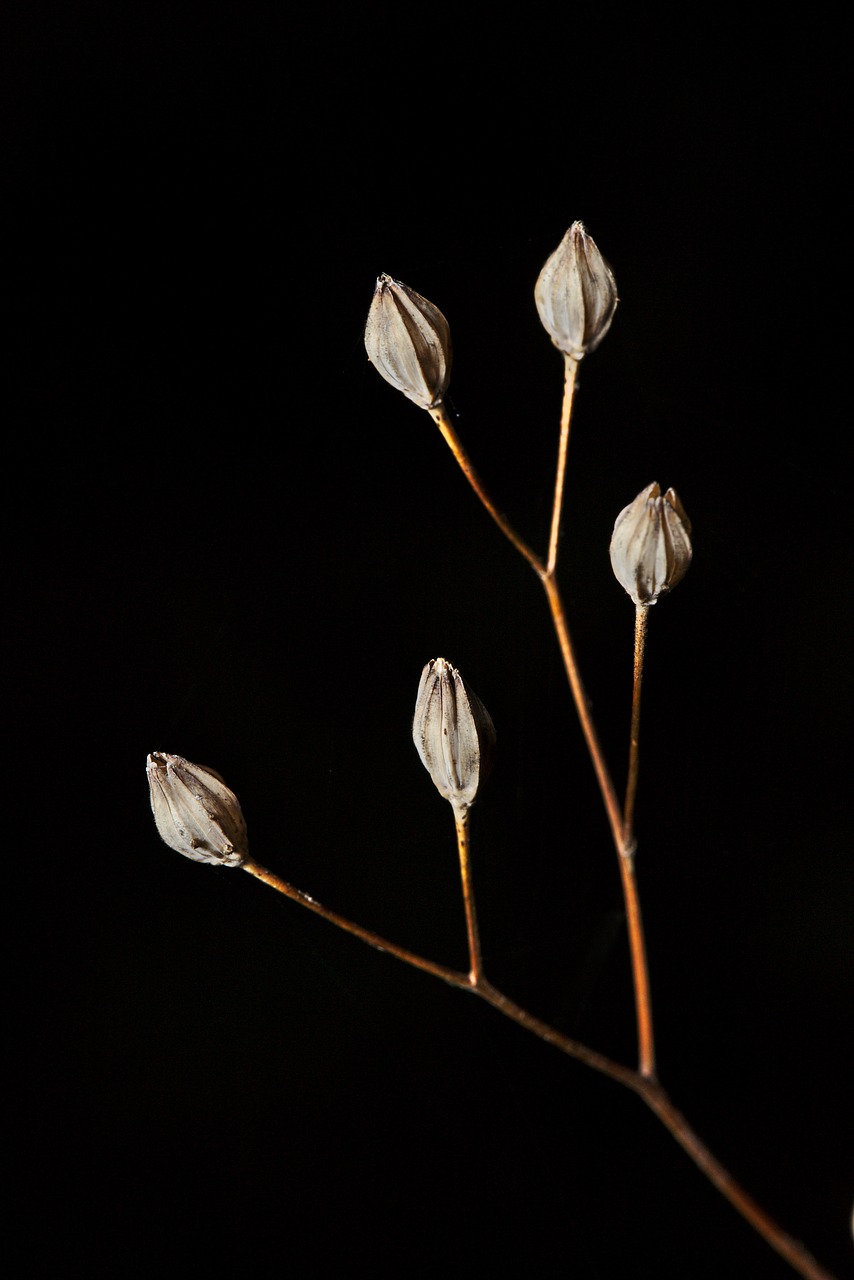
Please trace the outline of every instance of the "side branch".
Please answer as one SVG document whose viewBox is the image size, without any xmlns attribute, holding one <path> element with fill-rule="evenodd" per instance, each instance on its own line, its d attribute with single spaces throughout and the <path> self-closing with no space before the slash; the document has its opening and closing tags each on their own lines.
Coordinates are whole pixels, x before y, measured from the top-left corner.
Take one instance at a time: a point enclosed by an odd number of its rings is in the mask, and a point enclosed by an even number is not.
<svg viewBox="0 0 854 1280">
<path fill-rule="evenodd" d="M 753 1228 L 806 1280 L 835 1280 L 800 1243 L 787 1234 L 735 1180 L 695 1133 L 658 1083 L 567 1036 L 527 1011 L 497 989 L 481 973 L 477 978 L 431 961 L 397 945 L 327 908 L 256 862 L 247 859 L 242 868 L 287 897 L 372 946 L 454 986 L 471 992 L 529 1032 L 585 1065 L 636 1093 L 649 1107 L 703 1173 Z"/>
<path fill-rule="evenodd" d="M 336 912 L 327 908 L 253 860 L 248 859 L 241 865 L 243 869 L 264 883 L 338 927 L 354 935 L 373 947 L 386 952 L 422 971 L 437 977 L 454 986 L 469 989 L 471 985 L 469 976 L 462 972 L 440 965 L 395 944 L 372 931 L 366 929 Z"/>
<path fill-rule="evenodd" d="M 453 453 L 454 457 L 480 501 L 505 536 L 541 578 L 544 574 L 545 568 L 542 561 L 515 530 L 507 519 L 496 506 L 483 485 L 458 436 L 445 407 L 441 401 L 437 406 L 428 411 L 438 426 L 443 437 Z"/>
<path fill-rule="evenodd" d="M 650 1078 L 655 1077 L 655 1053 L 650 988 L 640 906 L 633 865 L 633 840 L 627 835 L 623 813 L 597 734 L 581 678 L 555 573 L 571 413 L 576 383 L 577 361 L 566 355 L 564 393 L 561 417 L 561 430 L 547 565 L 531 549 L 496 506 L 483 484 L 460 441 L 443 403 L 429 410 L 475 494 L 503 533 L 536 573 L 544 587 L 572 695 L 605 807 L 614 845 L 617 852 L 627 919 L 638 1032 L 638 1057 L 641 1074 Z"/>
<path fill-rule="evenodd" d="M 543 581 L 567 676 L 583 733 L 605 806 L 613 841 L 617 854 L 627 920 L 637 1020 L 639 1069 L 643 1076 L 651 1078 L 655 1076 L 655 1055 L 650 986 L 640 904 L 634 869 L 634 848 L 627 843 L 622 814 L 612 779 L 601 748 L 578 667 L 561 596 L 554 577 L 550 575 Z"/>
<path fill-rule="evenodd" d="M 624 826 L 626 846 L 631 847 L 634 842 L 634 817 L 638 778 L 639 762 L 640 709 L 647 626 L 650 605 L 638 604 L 636 608 L 633 674 L 633 688 L 629 762 L 624 813 Z"/>
</svg>

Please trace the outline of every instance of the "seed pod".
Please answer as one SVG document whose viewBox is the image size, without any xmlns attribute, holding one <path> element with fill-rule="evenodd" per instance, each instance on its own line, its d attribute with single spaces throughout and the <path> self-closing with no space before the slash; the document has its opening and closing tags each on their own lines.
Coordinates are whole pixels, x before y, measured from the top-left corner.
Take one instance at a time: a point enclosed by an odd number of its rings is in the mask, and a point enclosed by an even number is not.
<svg viewBox="0 0 854 1280">
<path fill-rule="evenodd" d="M 581 222 L 576 220 L 568 230 L 560 244 L 544 265 L 535 286 L 535 301 L 541 321 L 556 346 L 565 354 L 579 360 L 599 344 L 610 326 L 618 301 L 616 284 L 612 271 Z"/>
<path fill-rule="evenodd" d="M 496 737 L 491 717 L 473 691 L 466 688 L 459 672 L 441 657 L 425 664 L 420 681 L 413 723 L 413 738 L 420 757 L 441 795 L 452 804 L 457 815 L 463 816 L 475 801 L 480 783 L 486 778 L 491 767 Z"/>
<path fill-rule="evenodd" d="M 180 853 L 196 861 L 234 867 L 242 865 L 248 855 L 247 830 L 238 799 L 215 771 L 192 763 L 181 757 L 164 753 L 152 753 L 147 756 L 147 774 L 152 809 L 158 832 L 166 844 Z"/>
<path fill-rule="evenodd" d="M 671 487 L 662 497 L 658 483 L 653 483 L 645 488 L 616 518 L 610 546 L 610 558 L 615 575 L 637 605 L 652 605 L 683 578 L 691 562 L 692 550 L 690 539 L 691 525 L 675 491 Z"/>
<path fill-rule="evenodd" d="M 409 287 L 384 274 L 378 277 L 365 328 L 365 344 L 368 356 L 383 378 L 420 407 L 429 410 L 441 402 L 449 384 L 452 352 L 448 322 L 438 308 Z"/>
</svg>

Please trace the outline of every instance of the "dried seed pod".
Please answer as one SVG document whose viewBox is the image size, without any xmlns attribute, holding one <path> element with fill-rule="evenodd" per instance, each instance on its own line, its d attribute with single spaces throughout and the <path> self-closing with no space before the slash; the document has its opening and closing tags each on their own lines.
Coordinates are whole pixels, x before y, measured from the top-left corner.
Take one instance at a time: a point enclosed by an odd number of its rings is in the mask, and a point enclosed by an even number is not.
<svg viewBox="0 0 854 1280">
<path fill-rule="evenodd" d="M 544 265 L 535 286 L 535 301 L 541 321 L 556 346 L 565 354 L 579 360 L 599 344 L 610 326 L 618 301 L 616 283 L 611 269 L 581 222 L 576 220 L 568 230 L 560 244 Z"/>
<path fill-rule="evenodd" d="M 459 672 L 442 658 L 428 661 L 423 670 L 419 686 L 413 723 L 413 738 L 420 757 L 441 795 L 451 803 L 458 816 L 463 816 L 475 801 L 480 783 L 486 778 L 491 767 L 496 736 L 491 717 L 472 690 L 467 689 Z"/>
<path fill-rule="evenodd" d="M 658 483 L 648 485 L 619 515 L 615 523 L 610 546 L 610 558 L 615 575 L 637 605 L 652 605 L 683 578 L 691 562 L 692 550 L 690 539 L 691 525 L 675 491 L 671 487 L 662 497 Z"/>
<path fill-rule="evenodd" d="M 234 867 L 242 865 L 248 855 L 247 829 L 238 800 L 216 772 L 175 755 L 153 752 L 147 756 L 147 774 L 152 809 L 158 832 L 166 844 L 180 853 L 196 861 Z"/>
<path fill-rule="evenodd" d="M 384 274 L 378 277 L 365 329 L 365 344 L 368 356 L 384 379 L 423 409 L 432 409 L 442 401 L 450 380 L 452 352 L 448 322 L 436 306 L 406 285 Z"/>
</svg>

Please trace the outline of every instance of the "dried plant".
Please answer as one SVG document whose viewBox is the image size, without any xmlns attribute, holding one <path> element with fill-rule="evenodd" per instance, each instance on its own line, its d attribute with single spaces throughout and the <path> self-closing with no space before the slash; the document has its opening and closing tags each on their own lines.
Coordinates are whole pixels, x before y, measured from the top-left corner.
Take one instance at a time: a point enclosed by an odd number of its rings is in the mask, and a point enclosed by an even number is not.
<svg viewBox="0 0 854 1280">
<path fill-rule="evenodd" d="M 153 752 L 146 762 L 152 807 L 159 834 L 167 844 L 193 860 L 241 868 L 327 921 L 416 968 L 477 996 L 534 1035 L 635 1093 L 647 1105 L 703 1173 L 742 1216 L 797 1273 L 809 1280 L 833 1280 L 829 1273 L 740 1186 L 676 1108 L 658 1078 L 652 1008 L 641 909 L 635 871 L 636 847 L 634 816 L 638 782 L 641 693 L 649 610 L 681 581 L 692 561 L 691 524 L 675 491 L 651 482 L 616 516 L 609 552 L 615 576 L 634 602 L 636 615 L 629 760 L 625 795 L 620 800 L 602 750 L 583 685 L 556 575 L 571 415 L 580 361 L 600 344 L 609 329 L 618 302 L 614 273 L 581 222 L 574 222 L 535 282 L 535 299 L 539 317 L 564 361 L 564 388 L 548 547 L 543 557 L 532 549 L 493 502 L 459 439 L 445 402 L 452 362 L 450 328 L 442 312 L 413 289 L 385 274 L 378 278 L 366 325 L 365 343 L 369 359 L 386 381 L 432 417 L 480 503 L 542 583 L 572 697 L 603 802 L 620 872 L 628 930 L 637 1028 L 637 1067 L 629 1067 L 562 1033 L 510 999 L 487 979 L 481 953 L 470 856 L 470 811 L 492 763 L 497 735 L 488 711 L 449 661 L 439 656 L 424 666 L 417 692 L 412 731 L 416 749 L 436 788 L 452 807 L 458 847 L 470 969 L 463 973 L 404 948 L 327 908 L 249 856 L 244 818 L 237 799 L 216 772 L 172 755 Z"/>
</svg>

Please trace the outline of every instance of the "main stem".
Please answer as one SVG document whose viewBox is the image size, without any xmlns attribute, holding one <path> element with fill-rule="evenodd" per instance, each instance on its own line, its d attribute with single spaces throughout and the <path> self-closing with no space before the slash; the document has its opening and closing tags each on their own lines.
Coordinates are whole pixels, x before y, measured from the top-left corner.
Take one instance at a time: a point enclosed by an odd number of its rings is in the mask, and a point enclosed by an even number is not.
<svg viewBox="0 0 854 1280">
<path fill-rule="evenodd" d="M 561 597 L 554 577 L 550 576 L 543 580 L 564 664 L 584 736 L 602 794 L 617 855 L 626 914 L 636 1011 L 639 1071 L 645 1077 L 654 1078 L 656 1071 L 651 995 L 641 910 L 634 865 L 634 846 L 627 843 L 618 799 L 597 735 L 580 675 Z"/>
<path fill-rule="evenodd" d="M 566 354 L 557 466 L 553 498 L 548 555 L 545 562 L 532 550 L 493 501 L 462 445 L 443 402 L 429 411 L 475 494 L 505 536 L 534 570 L 544 587 L 569 684 L 605 807 L 619 866 L 626 913 L 636 1013 L 639 1069 L 644 1077 L 655 1078 L 655 1055 L 651 997 L 640 903 L 634 869 L 634 840 L 627 838 L 622 811 L 595 728 L 580 673 L 556 576 L 571 417 L 577 378 L 578 362 Z"/>
<path fill-rule="evenodd" d="M 544 574 L 545 566 L 541 560 L 518 534 L 505 516 L 497 507 L 486 490 L 467 454 L 442 401 L 438 405 L 428 411 L 435 422 L 467 480 L 482 504 L 504 535 L 541 578 Z"/>
<path fill-rule="evenodd" d="M 486 979 L 480 957 L 467 842 L 460 843 L 460 821 L 456 821 L 466 904 L 471 966 L 469 974 L 435 963 L 394 943 L 327 908 L 253 860 L 245 861 L 243 869 L 295 902 L 373 946 L 457 988 L 471 992 L 529 1032 L 573 1058 L 638 1094 L 709 1180 L 756 1230 L 805 1280 L 835 1280 L 802 1245 L 782 1229 L 733 1178 L 686 1121 L 659 1083 L 564 1035 L 511 1000 Z"/>
</svg>

